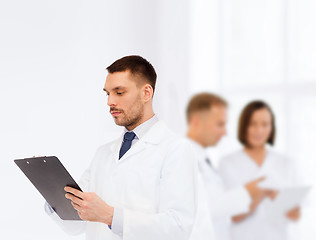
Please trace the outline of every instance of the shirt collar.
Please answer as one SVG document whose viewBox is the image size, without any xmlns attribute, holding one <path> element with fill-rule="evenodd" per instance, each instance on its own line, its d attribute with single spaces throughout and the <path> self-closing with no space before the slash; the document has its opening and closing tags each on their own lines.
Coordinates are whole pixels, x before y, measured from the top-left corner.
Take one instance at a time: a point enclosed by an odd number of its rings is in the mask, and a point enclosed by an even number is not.
<svg viewBox="0 0 316 240">
<path fill-rule="evenodd" d="M 133 130 L 132 131 L 136 134 L 135 138 L 137 139 L 141 139 L 149 130 L 150 129 L 159 121 L 157 116 L 155 114 L 153 117 L 148 120 L 144 122 L 138 126 Z M 124 134 L 129 131 L 125 128 L 124 130 Z"/>
<path fill-rule="evenodd" d="M 197 153 L 199 157 L 197 158 L 200 160 L 198 160 L 200 164 L 202 164 L 206 163 L 206 158 L 207 160 L 208 158 L 213 165 L 212 161 L 213 160 L 208 157 L 206 148 L 202 146 L 202 145 L 190 138 L 188 138 L 196 151 L 196 153 Z"/>
<path fill-rule="evenodd" d="M 195 149 L 199 155 L 200 156 L 202 156 L 206 158 L 207 157 L 206 153 L 206 149 L 201 145 L 192 139 L 190 138 L 188 138 L 193 146 L 194 146 Z"/>
</svg>

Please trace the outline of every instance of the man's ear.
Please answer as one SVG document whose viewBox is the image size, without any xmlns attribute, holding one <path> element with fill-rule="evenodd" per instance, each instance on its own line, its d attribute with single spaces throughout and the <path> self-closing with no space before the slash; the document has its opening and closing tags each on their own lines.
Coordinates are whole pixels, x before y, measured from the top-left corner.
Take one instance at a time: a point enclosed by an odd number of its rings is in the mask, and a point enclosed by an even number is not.
<svg viewBox="0 0 316 240">
<path fill-rule="evenodd" d="M 150 101 L 152 99 L 153 95 L 153 89 L 151 85 L 149 84 L 145 84 L 143 87 L 143 100 L 146 102 Z"/>
<path fill-rule="evenodd" d="M 189 124 L 196 127 L 198 124 L 199 126 L 200 121 L 200 117 L 198 113 L 192 113 L 190 117 L 190 119 Z"/>
</svg>

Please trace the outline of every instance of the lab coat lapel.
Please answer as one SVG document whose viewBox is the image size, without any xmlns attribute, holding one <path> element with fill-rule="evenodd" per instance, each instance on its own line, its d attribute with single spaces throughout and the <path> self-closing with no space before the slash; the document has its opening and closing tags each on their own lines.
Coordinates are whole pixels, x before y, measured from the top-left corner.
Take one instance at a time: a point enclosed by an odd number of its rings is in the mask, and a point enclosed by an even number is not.
<svg viewBox="0 0 316 240">
<path fill-rule="evenodd" d="M 123 161 L 127 158 L 139 152 L 143 151 L 146 147 L 146 143 L 144 142 L 140 139 L 138 142 L 133 145 L 133 147 L 132 147 L 123 155 L 119 161 Z"/>
<path fill-rule="evenodd" d="M 111 146 L 110 147 L 113 157 L 116 162 L 119 160 L 119 152 L 122 142 L 122 137 L 120 137 L 120 138 L 113 142 Z"/>
<path fill-rule="evenodd" d="M 148 143 L 149 144 L 157 144 L 161 142 L 163 138 L 163 134 L 165 133 L 165 128 L 162 122 L 160 121 L 159 121 L 144 135 L 142 139 L 140 139 L 133 145 L 131 149 L 129 149 L 119 161 L 123 161 L 127 158 L 140 152 L 145 150 Z"/>
<path fill-rule="evenodd" d="M 146 143 L 141 140 L 140 140 L 130 149 L 119 159 L 119 153 L 122 143 L 122 137 L 120 138 L 114 142 L 113 143 L 110 148 L 114 159 L 117 163 L 120 162 L 124 161 L 126 158 L 141 151 L 145 149 L 146 145 Z"/>
</svg>

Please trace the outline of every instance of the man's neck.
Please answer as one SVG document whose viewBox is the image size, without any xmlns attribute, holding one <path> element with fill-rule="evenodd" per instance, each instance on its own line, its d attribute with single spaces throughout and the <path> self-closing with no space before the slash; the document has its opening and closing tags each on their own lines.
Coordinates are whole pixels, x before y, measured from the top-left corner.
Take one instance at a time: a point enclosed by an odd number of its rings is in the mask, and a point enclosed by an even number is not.
<svg viewBox="0 0 316 240">
<path fill-rule="evenodd" d="M 154 112 L 153 112 L 149 114 L 145 117 L 144 117 L 135 124 L 131 126 L 125 126 L 125 127 L 128 131 L 132 131 L 137 127 L 147 121 L 152 118 L 155 114 Z"/>
<path fill-rule="evenodd" d="M 192 131 L 189 129 L 187 133 L 187 137 L 194 141 L 198 144 L 202 146 L 204 148 L 208 147 L 206 146 L 205 146 L 198 136 L 194 131 Z"/>
</svg>

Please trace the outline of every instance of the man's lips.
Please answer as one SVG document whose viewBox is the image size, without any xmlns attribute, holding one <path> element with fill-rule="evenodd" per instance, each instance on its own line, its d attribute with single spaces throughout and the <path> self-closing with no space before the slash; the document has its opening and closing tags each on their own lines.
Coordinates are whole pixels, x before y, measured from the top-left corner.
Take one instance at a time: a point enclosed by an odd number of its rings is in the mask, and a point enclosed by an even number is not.
<svg viewBox="0 0 316 240">
<path fill-rule="evenodd" d="M 117 111 L 112 111 L 110 112 L 112 116 L 117 116 L 121 114 L 121 112 Z"/>
</svg>

